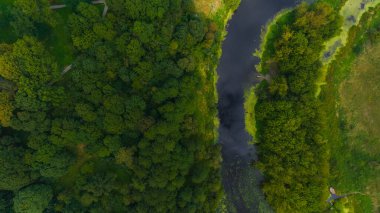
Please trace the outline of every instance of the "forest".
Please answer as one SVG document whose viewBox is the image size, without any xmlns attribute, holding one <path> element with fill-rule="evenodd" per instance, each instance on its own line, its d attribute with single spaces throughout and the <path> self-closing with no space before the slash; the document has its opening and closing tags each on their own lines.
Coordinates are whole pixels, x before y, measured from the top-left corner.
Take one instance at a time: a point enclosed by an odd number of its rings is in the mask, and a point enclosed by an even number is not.
<svg viewBox="0 0 380 213">
<path fill-rule="evenodd" d="M 227 173 L 234 176 L 230 195 L 223 185 L 226 179 L 222 172 L 222 145 L 218 132 L 220 113 L 218 119 L 217 67 L 222 54 L 222 44 L 227 34 L 228 22 L 240 4 L 240 0 L 15 0 L 0 0 L 0 213 L 40 213 L 167 212 L 215 212 L 220 213 L 239 212 L 239 207 L 246 205 L 262 212 L 294 213 L 321 212 L 375 212 L 380 209 L 379 185 L 380 121 L 377 111 L 379 104 L 378 79 L 380 36 L 380 4 L 374 7 L 376 0 L 360 9 L 362 0 L 318 0 L 313 3 L 299 3 L 294 8 L 280 11 L 263 33 L 261 48 L 256 54 L 262 60 L 256 67 L 262 81 L 245 92 L 245 105 L 241 106 L 246 129 L 256 150 L 246 167 L 229 166 Z M 355 195 L 337 201 L 331 206 L 326 201 L 329 195 L 328 188 L 333 185 L 339 194 L 350 193 Z M 339 47 L 334 46 L 334 41 L 340 41 Z M 350 12 L 361 15 L 350 17 Z M 232 101 L 240 97 L 229 97 Z"/>
<path fill-rule="evenodd" d="M 267 200 L 276 212 L 377 212 L 379 208 L 379 157 L 378 117 L 374 111 L 378 106 L 377 80 L 380 24 L 379 5 L 374 2 L 367 10 L 362 2 L 362 9 L 355 8 L 362 1 L 338 1 L 322 0 L 310 5 L 300 4 L 295 9 L 282 11 L 267 27 L 260 49 L 254 54 L 262 60 L 256 67 L 266 79 L 248 91 L 245 104 L 247 132 L 254 138 L 253 142 L 257 145 L 259 161 L 253 165 L 262 172 L 265 178 L 262 188 Z M 337 186 L 339 194 L 346 195 L 331 205 L 326 203 L 329 186 Z M 343 46 L 334 53 L 328 52 L 327 46 L 342 38 Z M 360 14 L 357 25 L 350 23 L 349 12 Z"/>
<path fill-rule="evenodd" d="M 103 18 L 103 5 L 94 5 L 89 1 L 71 0 L 59 1 L 37 0 L 7 0 L 0 3 L 1 15 L 4 21 L 0 23 L 5 34 L 0 37 L 0 181 L 0 212 L 30 213 L 53 212 L 212 212 L 216 209 L 223 194 L 220 169 L 221 160 L 220 147 L 216 142 L 217 138 L 215 73 L 227 19 L 239 4 L 239 0 L 223 0 L 215 11 L 208 10 L 202 1 L 176 0 L 107 0 L 108 12 Z M 63 10 L 53 10 L 49 7 L 55 3 L 66 4 Z"/>
<path fill-rule="evenodd" d="M 305 3 L 299 5 L 295 9 L 285 13 L 278 21 L 276 31 L 271 33 L 270 42 L 267 42 L 261 63 L 265 72 L 270 73 L 271 80 L 263 81 L 255 90 L 258 101 L 252 102 L 252 97 L 248 100 L 255 108 L 254 117 L 257 130 L 249 132 L 255 133 L 255 141 L 258 148 L 259 161 L 256 165 L 264 175 L 263 191 L 275 212 L 319 212 L 325 207 L 324 201 L 329 175 L 329 152 L 326 138 L 324 134 L 327 130 L 325 113 L 321 107 L 321 102 L 315 95 L 318 88 L 316 82 L 320 78 L 322 65 L 320 58 L 321 53 L 324 48 L 324 42 L 338 33 L 342 20 L 338 13 L 330 4 L 323 2 L 319 2 L 309 5 Z"/>
</svg>

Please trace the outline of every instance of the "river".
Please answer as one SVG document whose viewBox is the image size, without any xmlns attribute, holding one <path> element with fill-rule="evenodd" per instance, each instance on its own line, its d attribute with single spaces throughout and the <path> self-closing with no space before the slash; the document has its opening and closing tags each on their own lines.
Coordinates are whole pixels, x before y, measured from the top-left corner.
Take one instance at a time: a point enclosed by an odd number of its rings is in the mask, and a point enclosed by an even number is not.
<svg viewBox="0 0 380 213">
<path fill-rule="evenodd" d="M 241 4 L 231 19 L 227 28 L 228 34 L 223 44 L 223 51 L 218 69 L 217 70 L 219 77 L 217 87 L 218 87 L 219 101 L 218 106 L 220 122 L 219 135 L 219 141 L 222 146 L 223 166 L 223 182 L 227 196 L 235 207 L 237 212 L 257 212 L 259 203 L 255 201 L 256 197 L 248 198 L 254 200 L 249 204 L 243 200 L 245 195 L 241 191 L 237 190 L 242 183 L 240 177 L 248 167 L 250 162 L 258 159 L 255 152 L 254 146 L 247 144 L 251 139 L 245 130 L 244 117 L 244 91 L 251 86 L 258 82 L 254 66 L 259 61 L 252 54 L 260 44 L 261 29 L 276 13 L 285 8 L 294 6 L 295 0 L 242 0 Z M 257 184 L 260 180 L 259 174 L 255 172 L 254 186 L 247 186 L 247 188 L 254 187 L 259 190 Z"/>
</svg>

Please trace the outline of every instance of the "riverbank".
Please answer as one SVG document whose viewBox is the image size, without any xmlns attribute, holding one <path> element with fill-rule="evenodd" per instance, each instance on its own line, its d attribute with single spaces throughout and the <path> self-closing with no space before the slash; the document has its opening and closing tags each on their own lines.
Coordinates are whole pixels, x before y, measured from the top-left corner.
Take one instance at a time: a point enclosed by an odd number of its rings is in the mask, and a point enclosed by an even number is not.
<svg viewBox="0 0 380 213">
<path fill-rule="evenodd" d="M 275 23 L 270 24 L 261 51 L 257 54 L 261 56 L 261 71 L 271 75 L 271 80 L 262 82 L 256 89 L 258 99 L 255 107 L 256 133 L 259 160 L 256 166 L 264 173 L 265 181 L 263 185 L 263 190 L 267 200 L 276 212 L 318 212 L 327 206 L 324 201 L 327 197 L 329 171 L 328 160 L 328 147 L 320 131 L 326 130 L 324 114 L 320 107 L 320 100 L 314 96 L 317 90 L 316 84 L 322 68 L 319 55 L 324 50 L 324 42 L 337 35 L 341 21 L 337 9 L 324 2 L 319 2 L 309 5 L 304 3 L 298 6 L 293 10 L 284 12 L 274 19 Z"/>
<path fill-rule="evenodd" d="M 343 24 L 340 32 L 336 37 L 332 38 L 325 42 L 325 48 L 320 57 L 322 61 L 325 66 L 323 68 L 319 79 L 317 83 L 318 89 L 316 93 L 316 97 L 320 94 L 321 90 L 321 86 L 326 84 L 326 78 L 328 69 L 328 65 L 335 59 L 336 55 L 342 47 L 346 45 L 348 40 L 349 35 L 349 31 L 353 26 L 357 26 L 362 17 L 363 14 L 371 8 L 375 6 L 380 3 L 380 0 L 373 0 L 369 1 L 365 0 L 348 0 L 342 7 L 339 11 L 339 13 L 343 18 Z"/>
<path fill-rule="evenodd" d="M 261 178 L 257 171 L 251 172 L 250 162 L 258 158 L 256 157 L 254 146 L 248 144 L 251 139 L 245 129 L 244 120 L 244 91 L 252 85 L 258 82 L 252 69 L 254 65 L 258 63 L 258 59 L 252 56 L 252 52 L 259 47 L 260 43 L 261 27 L 265 25 L 277 12 L 294 5 L 294 1 L 290 0 L 283 1 L 273 0 L 243 0 L 238 9 L 234 14 L 228 24 L 227 31 L 228 33 L 223 43 L 223 52 L 218 69 L 218 90 L 219 100 L 218 105 L 220 122 L 219 133 L 219 142 L 222 146 L 223 162 L 223 183 L 230 206 L 229 210 L 234 208 L 236 212 L 258 212 L 259 205 L 264 206 L 265 201 L 260 190 L 259 185 Z M 260 193 L 262 196 L 255 196 Z M 257 194 L 252 197 L 252 193 Z M 249 173 L 250 175 L 243 175 Z"/>
<path fill-rule="evenodd" d="M 256 49 L 254 56 L 259 58 L 260 60 L 259 64 L 255 65 L 256 71 L 262 74 L 268 74 L 270 63 L 263 63 L 268 61 L 273 54 L 275 50 L 274 44 L 276 39 L 279 35 L 280 30 L 283 25 L 288 24 L 290 17 L 292 9 L 288 8 L 284 9 L 278 13 L 270 20 L 268 22 L 262 29 L 261 38 L 261 43 L 259 49 Z"/>
<path fill-rule="evenodd" d="M 310 81 L 302 77 L 301 73 L 305 73 L 308 68 L 302 60 L 295 60 L 294 56 L 288 53 L 302 47 L 302 42 L 298 43 L 291 43 L 295 36 L 299 36 L 300 29 L 293 31 L 282 27 L 286 24 L 291 30 L 291 24 L 295 23 L 294 19 L 295 13 L 292 11 L 285 11 L 275 18 L 273 22 L 268 25 L 260 50 L 255 53 L 260 57 L 261 61 L 257 69 L 264 73 L 270 73 L 275 80 L 269 83 L 265 81 L 255 90 L 258 95 L 258 102 L 253 113 L 248 110 L 246 116 L 251 118 L 252 125 L 255 125 L 258 130 L 256 135 L 252 135 L 258 138 L 259 156 L 259 161 L 258 166 L 266 175 L 267 180 L 268 175 L 273 178 L 273 174 L 277 173 L 280 168 L 277 164 L 273 164 L 277 158 L 274 153 L 281 156 L 281 161 L 286 161 L 288 155 L 283 152 L 289 152 L 289 146 L 286 150 L 281 150 L 284 145 L 296 140 L 295 146 L 306 146 L 293 130 L 305 128 L 304 124 L 298 124 L 304 115 L 299 115 L 299 106 L 295 108 L 291 104 L 286 108 L 290 89 L 294 97 L 297 91 L 307 93 L 314 90 L 314 101 L 308 97 L 309 104 L 316 104 L 317 107 L 312 109 L 309 113 L 316 113 L 321 115 L 317 120 L 321 126 L 315 130 L 319 138 L 309 136 L 305 138 L 307 146 L 311 146 L 313 142 L 318 144 L 311 153 L 311 156 L 322 155 L 323 162 L 316 161 L 313 163 L 318 169 L 317 175 L 325 180 L 319 183 L 321 197 L 314 196 L 315 203 L 321 203 L 319 210 L 328 207 L 323 204 L 328 195 L 327 190 L 327 183 L 333 183 L 343 189 L 347 189 L 347 187 L 342 187 L 342 183 L 338 184 L 339 180 L 326 180 L 330 177 L 329 169 L 333 175 L 339 174 L 342 181 L 346 177 L 339 172 L 345 173 L 345 168 L 349 169 L 343 162 L 356 159 L 341 153 L 350 153 L 341 151 L 345 149 L 334 149 L 330 146 L 337 143 L 342 143 L 342 138 L 337 139 L 336 132 L 341 131 L 338 126 L 332 129 L 331 124 L 339 124 L 339 120 L 335 122 L 331 119 L 336 117 L 334 113 L 335 99 L 329 101 L 325 100 L 326 90 L 335 95 L 334 91 L 322 88 L 323 94 L 322 99 L 318 98 L 325 80 L 327 73 L 333 73 L 329 65 L 332 61 L 347 69 L 347 60 L 343 63 L 337 62 L 336 55 L 342 52 L 341 48 L 344 44 L 352 42 L 353 29 L 361 28 L 367 22 L 351 21 L 351 18 L 366 19 L 374 10 L 370 8 L 378 2 L 362 5 L 356 1 L 352 2 L 348 1 L 344 4 L 338 5 L 334 2 L 330 1 L 319 1 L 325 2 L 333 6 L 333 10 L 340 15 L 344 15 L 343 30 L 334 36 L 320 41 L 326 47 L 315 53 L 320 55 L 315 59 L 320 61 L 320 65 L 316 64 L 319 68 L 313 81 Z M 300 176 L 301 168 L 291 168 L 288 164 L 292 162 L 283 163 L 281 168 L 286 168 L 278 179 L 272 180 L 270 184 L 264 184 L 264 192 L 266 192 L 266 197 L 275 208 L 280 212 L 287 208 L 291 208 L 298 204 L 290 200 L 297 200 L 294 196 L 290 196 L 290 192 L 293 187 L 291 179 L 298 179 L 298 184 L 301 183 L 299 177 L 291 178 L 291 174 L 287 176 L 285 171 L 293 170 Z M 366 201 L 360 202 L 346 209 L 359 209 L 359 212 L 371 212 L 369 207 L 371 202 Z M 309 85 L 314 84 L 314 89 L 304 90 L 295 89 L 294 78 L 300 78 L 298 84 L 307 81 Z M 297 158 L 297 163 L 305 164 L 305 153 L 296 152 L 292 154 L 292 158 Z M 339 158 L 341 163 L 340 166 L 334 165 L 330 170 L 328 161 L 330 154 L 332 160 Z M 283 198 L 282 203 L 289 202 L 289 206 L 279 205 L 275 199 L 279 200 Z M 289 132 L 293 135 L 288 140 L 284 140 L 284 133 Z M 359 175 L 352 174 L 345 174 L 357 180 Z M 296 191 L 302 197 L 305 195 L 299 187 Z M 268 190 L 275 183 L 277 190 L 272 191 Z M 296 202 L 314 202 L 304 198 Z M 281 101 L 280 111 L 276 111 L 278 101 Z M 302 67 L 300 71 L 293 74 L 293 70 Z M 284 129 L 281 126 L 284 119 L 288 121 L 282 124 L 288 128 Z M 302 100 L 294 102 L 297 105 L 302 105 Z M 354 4 L 361 8 L 352 10 Z M 342 45 L 336 45 L 337 37 Z M 280 51 L 289 44 L 289 49 L 283 49 L 285 52 Z M 302 99 L 302 95 L 296 95 L 295 98 Z M 330 108 L 325 108 L 326 103 L 330 103 Z M 289 115 L 296 113 L 294 120 Z M 305 130 L 307 135 L 310 130 L 310 126 Z M 308 44 L 312 46 L 312 40 L 307 40 Z M 286 65 L 293 62 L 296 62 L 293 66 Z M 325 150 L 321 153 L 317 154 L 319 149 Z M 259 153 L 264 151 L 269 157 Z M 284 198 L 274 193 L 280 194 L 284 193 Z M 281 61 L 282 57 L 290 62 Z M 360 38 L 358 42 L 363 42 L 363 37 Z M 358 208 L 360 204 L 364 206 L 362 209 Z M 276 126 L 276 128 L 268 130 L 268 128 Z M 366 10 L 371 11 L 363 15 Z M 263 101 L 269 98 L 270 102 Z M 267 115 L 270 113 L 275 113 L 275 115 Z M 324 33 L 320 28 L 319 33 Z M 355 58 L 351 55 L 351 61 Z M 279 112 L 285 112 L 286 116 Z M 303 190 L 309 190 L 310 186 Z M 346 160 L 342 155 L 348 157 Z M 306 17 L 303 21 L 308 21 Z M 357 52 L 358 45 L 355 46 Z M 294 126 L 289 129 L 289 125 Z M 327 140 L 328 138 L 328 147 L 326 144 Z M 368 26 L 364 29 L 369 30 Z M 327 55 L 326 50 L 330 51 Z M 364 163 L 363 158 L 360 162 Z M 279 132 L 275 129 L 281 129 Z M 301 54 L 309 54 L 305 52 Z M 328 112 L 328 116 L 324 115 Z M 318 188 L 314 186 L 314 190 Z M 292 146 L 291 149 L 296 148 Z M 267 121 L 269 119 L 271 123 Z"/>
</svg>

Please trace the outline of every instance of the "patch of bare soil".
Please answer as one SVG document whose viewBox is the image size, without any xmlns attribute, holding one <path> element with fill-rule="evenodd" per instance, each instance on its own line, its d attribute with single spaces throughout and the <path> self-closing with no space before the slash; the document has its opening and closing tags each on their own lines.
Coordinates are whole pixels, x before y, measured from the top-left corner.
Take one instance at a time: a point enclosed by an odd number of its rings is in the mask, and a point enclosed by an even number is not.
<svg viewBox="0 0 380 213">
<path fill-rule="evenodd" d="M 207 16 L 209 16 L 215 13 L 222 5 L 222 0 L 194 0 L 194 4 L 195 8 L 196 11 L 202 13 Z"/>
</svg>

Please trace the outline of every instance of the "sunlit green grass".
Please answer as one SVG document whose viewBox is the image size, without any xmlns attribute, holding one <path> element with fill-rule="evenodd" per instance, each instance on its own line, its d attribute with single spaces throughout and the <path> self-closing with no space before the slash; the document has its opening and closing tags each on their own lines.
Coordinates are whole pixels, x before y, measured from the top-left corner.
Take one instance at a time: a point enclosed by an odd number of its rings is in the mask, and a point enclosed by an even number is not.
<svg viewBox="0 0 380 213">
<path fill-rule="evenodd" d="M 54 11 L 54 15 L 57 21 L 56 26 L 52 29 L 51 34 L 47 37 L 46 44 L 49 49 L 55 57 L 59 65 L 62 69 L 66 66 L 72 63 L 73 59 L 73 48 L 72 44 L 69 30 L 68 26 L 68 22 L 69 16 L 74 12 L 69 8 L 65 8 Z"/>
<path fill-rule="evenodd" d="M 331 147 L 331 183 L 337 190 L 339 194 L 354 192 L 359 192 L 363 194 L 350 195 L 347 199 L 342 199 L 329 211 L 334 212 L 378 212 L 380 199 L 380 135 L 379 131 L 380 121 L 377 112 L 380 105 L 380 100 L 378 97 L 380 94 L 377 89 L 379 72 L 380 68 L 379 61 L 380 44 L 378 43 L 376 47 L 369 47 L 375 43 L 372 36 L 367 33 L 375 30 L 380 22 L 380 12 L 377 15 L 367 18 L 360 23 L 355 33 L 351 33 L 350 41 L 333 63 L 327 79 L 328 83 L 322 92 L 321 96 L 324 102 L 324 110 L 327 114 L 329 127 L 327 133 L 329 144 Z M 377 42 L 380 42 L 378 37 Z"/>
<path fill-rule="evenodd" d="M 255 93 L 255 87 L 252 87 L 252 88 L 246 91 L 245 94 L 245 101 L 244 105 L 245 113 L 245 124 L 246 130 L 253 138 L 254 141 L 255 139 L 256 131 L 257 131 L 256 127 L 255 114 L 255 106 L 257 101 L 257 97 Z"/>
<path fill-rule="evenodd" d="M 350 76 L 341 84 L 339 89 L 340 103 L 342 108 L 341 113 L 344 118 L 345 125 L 343 126 L 346 152 L 341 155 L 348 155 L 343 159 L 348 159 L 348 163 L 341 164 L 346 174 L 351 174 L 350 181 L 346 184 L 351 184 L 351 189 L 359 188 L 364 193 L 369 195 L 364 199 L 362 197 L 360 206 L 368 205 L 370 202 L 369 198 L 375 203 L 379 204 L 380 200 L 377 189 L 380 189 L 380 116 L 377 111 L 380 107 L 380 90 L 378 90 L 378 84 L 380 80 L 380 42 L 376 45 L 368 45 L 360 56 L 356 59 L 350 72 Z"/>
</svg>

